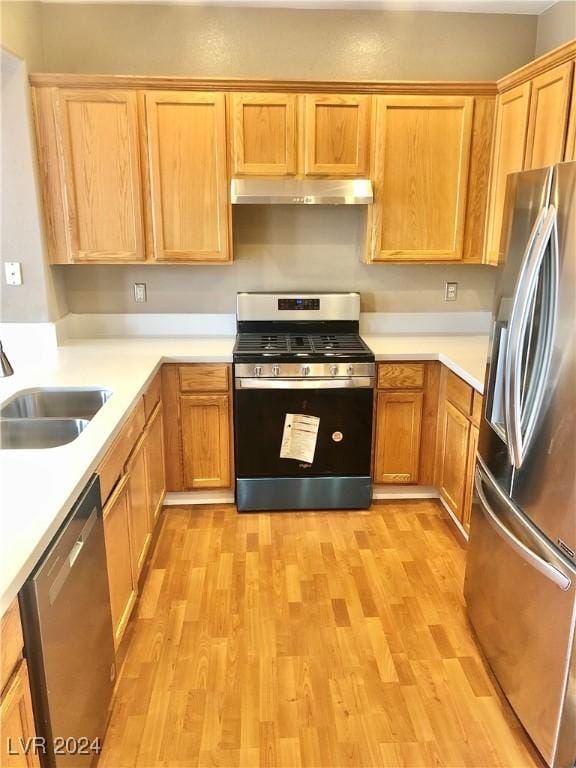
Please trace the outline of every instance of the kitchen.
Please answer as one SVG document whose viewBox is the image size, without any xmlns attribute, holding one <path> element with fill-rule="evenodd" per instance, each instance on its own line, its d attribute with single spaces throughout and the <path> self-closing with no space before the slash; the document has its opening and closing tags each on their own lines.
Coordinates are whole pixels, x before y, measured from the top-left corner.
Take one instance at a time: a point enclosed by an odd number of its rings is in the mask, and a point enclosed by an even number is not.
<svg viewBox="0 0 576 768">
<path fill-rule="evenodd" d="M 419 3 L 403 8 L 225 4 L 2 2 L 3 120 L 2 303 L 0 403 L 1 765 L 163 765 L 572 766 L 576 757 L 574 668 L 575 556 L 573 407 L 574 245 L 576 130 L 575 3 L 463 3 Z"/>
</svg>

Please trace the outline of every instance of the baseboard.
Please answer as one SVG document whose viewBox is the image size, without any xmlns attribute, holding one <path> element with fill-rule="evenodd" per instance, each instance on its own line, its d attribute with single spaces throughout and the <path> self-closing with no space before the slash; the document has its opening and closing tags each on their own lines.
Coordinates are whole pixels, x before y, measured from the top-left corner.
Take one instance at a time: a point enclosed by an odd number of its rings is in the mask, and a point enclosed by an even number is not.
<svg viewBox="0 0 576 768">
<path fill-rule="evenodd" d="M 384 485 L 373 485 L 373 500 L 431 499 L 435 499 L 439 498 L 439 493 L 436 487 L 428 486 L 385 485 Z"/>
<path fill-rule="evenodd" d="M 469 535 L 465 528 L 464 528 L 462 524 L 457 518 L 447 504 L 443 498 L 439 495 L 438 497 L 442 505 L 450 517 L 452 521 L 457 528 L 460 534 L 461 534 L 467 543 Z"/>
<path fill-rule="evenodd" d="M 217 489 L 213 490 L 202 490 L 187 492 L 168 492 L 165 497 L 163 502 L 164 506 L 206 505 L 213 504 L 233 504 L 235 500 L 234 491 L 226 489 L 220 490 Z"/>
</svg>

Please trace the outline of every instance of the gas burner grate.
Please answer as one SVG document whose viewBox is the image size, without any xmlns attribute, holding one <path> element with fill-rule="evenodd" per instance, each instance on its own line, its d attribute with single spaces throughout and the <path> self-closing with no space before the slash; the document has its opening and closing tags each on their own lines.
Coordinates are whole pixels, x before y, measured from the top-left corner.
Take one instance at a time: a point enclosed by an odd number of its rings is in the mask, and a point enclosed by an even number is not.
<svg viewBox="0 0 576 768">
<path fill-rule="evenodd" d="M 366 348 L 361 338 L 355 334 L 322 334 L 311 336 L 311 341 L 315 352 L 322 353 L 328 353 L 351 354 L 365 352 Z"/>
<path fill-rule="evenodd" d="M 283 353 L 287 353 L 289 349 L 288 335 L 284 334 L 266 334 L 242 333 L 237 337 L 236 350 L 239 353 L 260 353 L 264 354 Z"/>
</svg>

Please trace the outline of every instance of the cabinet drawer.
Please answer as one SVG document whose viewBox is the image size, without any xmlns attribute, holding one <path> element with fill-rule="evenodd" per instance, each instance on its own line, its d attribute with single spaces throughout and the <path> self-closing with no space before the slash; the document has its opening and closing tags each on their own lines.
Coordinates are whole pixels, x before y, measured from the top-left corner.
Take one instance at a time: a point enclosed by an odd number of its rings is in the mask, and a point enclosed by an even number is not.
<svg viewBox="0 0 576 768">
<path fill-rule="evenodd" d="M 143 396 L 144 398 L 144 403 L 145 419 L 147 423 L 161 398 L 161 374 L 159 370 L 158 372 L 150 384 Z"/>
<path fill-rule="evenodd" d="M 422 388 L 424 384 L 425 365 L 422 363 L 382 363 L 378 365 L 378 388 L 385 389 L 405 389 Z"/>
<path fill-rule="evenodd" d="M 200 365 L 180 366 L 179 369 L 180 391 L 184 392 L 227 392 L 229 388 L 229 366 L 224 364 L 198 364 Z"/>
<path fill-rule="evenodd" d="M 472 387 L 451 371 L 447 371 L 446 386 L 446 399 L 459 409 L 462 412 L 468 416 L 472 414 L 472 403 L 473 391 Z"/>
<path fill-rule="evenodd" d="M 473 392 L 472 413 L 472 421 L 477 427 L 480 423 L 482 415 L 483 397 L 479 392 L 475 391 Z"/>
<path fill-rule="evenodd" d="M 19 609 L 18 600 L 14 599 L 8 609 L 2 617 L 0 628 L 0 690 L 3 690 L 15 669 L 22 654 L 23 644 L 23 640 Z"/>
<path fill-rule="evenodd" d="M 100 479 L 102 503 L 105 502 L 117 481 L 123 473 L 125 463 L 145 425 L 145 415 L 144 398 L 140 399 L 131 413 L 116 439 L 101 463 L 98 472 Z"/>
</svg>

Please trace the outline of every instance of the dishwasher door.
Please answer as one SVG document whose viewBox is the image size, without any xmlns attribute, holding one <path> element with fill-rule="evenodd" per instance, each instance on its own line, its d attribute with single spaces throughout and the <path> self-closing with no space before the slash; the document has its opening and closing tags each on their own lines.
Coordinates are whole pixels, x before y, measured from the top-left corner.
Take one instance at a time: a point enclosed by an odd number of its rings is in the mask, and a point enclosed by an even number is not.
<svg viewBox="0 0 576 768">
<path fill-rule="evenodd" d="M 88 766 L 97 756 L 95 746 L 104 735 L 115 674 L 115 658 L 99 480 L 95 475 L 79 499 L 37 568 L 25 585 L 20 595 L 24 629 L 25 651 L 29 666 L 33 704 L 38 735 L 45 738 L 45 753 L 40 755 L 42 766 L 50 766 Z"/>
</svg>

